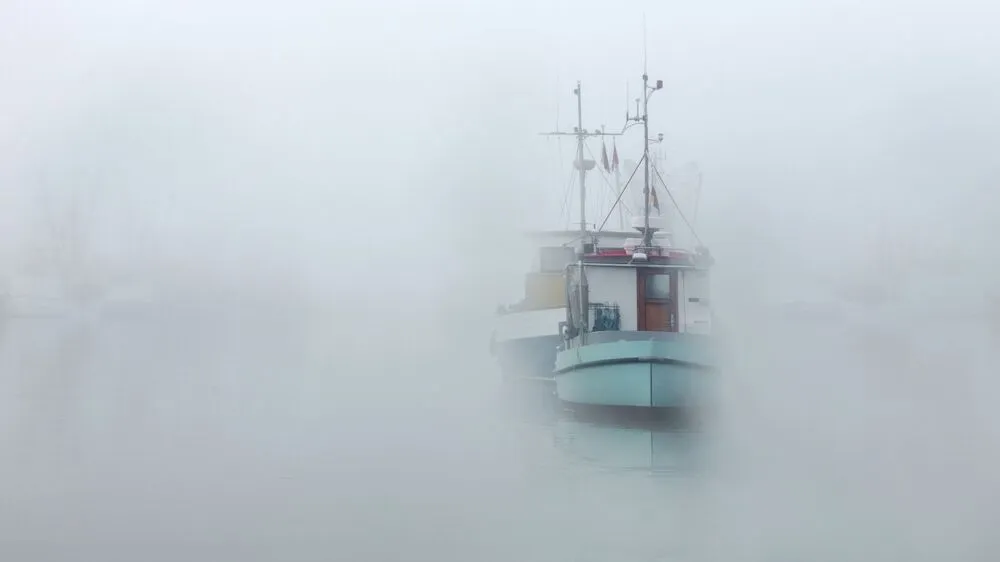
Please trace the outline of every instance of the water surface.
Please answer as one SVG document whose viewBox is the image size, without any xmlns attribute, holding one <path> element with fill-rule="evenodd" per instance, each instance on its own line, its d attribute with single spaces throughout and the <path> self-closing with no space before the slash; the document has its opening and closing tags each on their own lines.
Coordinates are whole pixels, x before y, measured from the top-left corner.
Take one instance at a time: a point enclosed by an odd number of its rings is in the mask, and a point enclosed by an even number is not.
<svg viewBox="0 0 1000 562">
<path fill-rule="evenodd" d="M 328 323 L 216 313 L 182 314 L 160 310 L 157 314 L 86 320 L 16 320 L 9 323 L 0 344 L 0 450 L 5 458 L 0 474 L 0 553 L 12 560 L 479 560 L 677 560 L 688 523 L 699 471 L 690 463 L 693 436 L 658 427 L 622 427 L 576 420 L 542 400 L 513 403 L 500 389 L 484 348 L 457 355 L 454 341 L 430 339 L 387 347 L 387 340 L 348 335 Z"/>
</svg>

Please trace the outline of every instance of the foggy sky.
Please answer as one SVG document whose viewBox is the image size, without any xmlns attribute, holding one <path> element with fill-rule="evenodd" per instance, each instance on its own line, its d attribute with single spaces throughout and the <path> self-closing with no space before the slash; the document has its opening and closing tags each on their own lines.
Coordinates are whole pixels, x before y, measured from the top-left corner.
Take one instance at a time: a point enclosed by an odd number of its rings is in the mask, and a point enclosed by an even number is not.
<svg viewBox="0 0 1000 562">
<path fill-rule="evenodd" d="M 585 126 L 621 127 L 628 88 L 634 98 L 642 68 L 642 14 L 646 12 L 650 76 L 665 80 L 665 90 L 653 97 L 651 132 L 665 132 L 668 163 L 698 162 L 704 173 L 702 227 L 712 239 L 712 217 L 730 217 L 748 201 L 781 218 L 783 244 L 791 237 L 808 246 L 865 236 L 881 205 L 891 206 L 896 221 L 949 235 L 956 215 L 971 214 L 970 228 L 986 219 L 969 212 L 986 196 L 992 166 L 986 153 L 995 133 L 986 124 L 997 117 L 990 28 L 997 11 L 986 3 L 911 3 L 873 7 L 861 3 L 829 2 L 808 8 L 785 2 L 672 5 L 634 3 L 473 6 L 444 2 L 410 5 L 289 3 L 278 10 L 262 4 L 192 3 L 159 4 L 102 1 L 85 6 L 71 3 L 8 3 L 2 25 L 5 199 L 24 204 L 42 162 L 68 151 L 99 175 L 104 189 L 133 189 L 143 198 L 171 196 L 184 216 L 184 226 L 164 225 L 171 233 L 216 228 L 216 236 L 198 235 L 204 241 L 270 224 L 288 235 L 287 248 L 365 227 L 375 214 L 434 240 L 443 221 L 460 230 L 449 241 L 472 238 L 463 219 L 506 237 L 516 223 L 550 224 L 565 191 L 566 162 L 558 162 L 554 144 L 534 133 L 573 125 L 573 81 L 585 82 Z M 635 129 L 623 139 L 622 156 L 637 159 L 641 134 Z M 124 154 L 97 140 L 108 129 L 120 131 L 110 142 L 128 146 Z M 389 235 L 374 234 L 367 244 L 390 245 Z M 148 177 L 121 177 L 129 167 L 144 170 Z M 495 210 L 484 224 L 479 205 Z M 130 141 L 128 127 L 147 137 Z"/>
</svg>

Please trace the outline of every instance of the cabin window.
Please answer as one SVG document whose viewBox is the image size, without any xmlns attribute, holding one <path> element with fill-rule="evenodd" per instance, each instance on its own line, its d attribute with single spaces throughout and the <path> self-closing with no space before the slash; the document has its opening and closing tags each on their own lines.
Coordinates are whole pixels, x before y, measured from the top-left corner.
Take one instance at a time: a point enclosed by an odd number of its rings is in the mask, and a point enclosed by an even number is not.
<svg viewBox="0 0 1000 562">
<path fill-rule="evenodd" d="M 653 274 L 645 276 L 645 295 L 647 299 L 668 300 L 671 298 L 671 278 L 670 274 Z"/>
</svg>

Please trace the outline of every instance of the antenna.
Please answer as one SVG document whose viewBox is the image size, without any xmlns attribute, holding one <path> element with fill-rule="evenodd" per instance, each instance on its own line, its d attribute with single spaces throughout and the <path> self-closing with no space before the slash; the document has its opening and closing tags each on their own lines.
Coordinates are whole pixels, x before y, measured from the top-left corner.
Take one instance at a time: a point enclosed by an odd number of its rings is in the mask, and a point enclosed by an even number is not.
<svg viewBox="0 0 1000 562">
<path fill-rule="evenodd" d="M 646 75 L 648 70 L 647 35 L 646 15 L 644 11 L 643 16 L 643 74 Z"/>
<path fill-rule="evenodd" d="M 644 133 L 644 149 L 642 161 L 644 168 L 644 185 L 643 189 L 644 201 L 644 218 L 643 239 L 641 248 L 646 249 L 652 246 L 652 233 L 649 226 L 650 187 L 649 139 L 648 114 L 648 101 L 651 94 L 662 88 L 662 80 L 657 80 L 655 87 L 650 87 L 648 83 L 648 74 L 647 69 L 648 63 L 646 15 L 644 11 L 642 24 L 643 30 L 643 96 L 635 99 L 636 105 L 636 113 L 634 117 L 626 113 L 626 123 L 622 129 L 622 133 L 634 125 L 642 124 Z"/>
<path fill-rule="evenodd" d="M 642 98 L 637 98 L 637 116 L 629 117 L 625 126 L 623 132 L 631 126 L 642 123 L 644 133 L 644 154 L 643 158 L 644 170 L 644 186 L 643 190 L 644 200 L 644 226 L 642 248 L 648 248 L 652 246 L 652 232 L 649 225 L 650 189 L 650 176 L 649 145 L 651 140 L 649 136 L 648 102 L 651 95 L 663 87 L 663 80 L 657 80 L 654 86 L 650 86 L 648 74 L 642 74 L 644 94 Z M 644 18 L 644 36 L 645 34 L 645 16 Z M 641 115 L 639 106 L 641 101 Z"/>
</svg>

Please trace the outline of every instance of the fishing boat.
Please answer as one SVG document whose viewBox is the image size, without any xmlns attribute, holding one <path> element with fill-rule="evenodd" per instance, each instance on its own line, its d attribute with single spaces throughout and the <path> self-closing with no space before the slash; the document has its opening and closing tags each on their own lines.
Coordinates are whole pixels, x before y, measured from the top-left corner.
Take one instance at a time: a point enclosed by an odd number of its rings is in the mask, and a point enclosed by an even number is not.
<svg viewBox="0 0 1000 562">
<path fill-rule="evenodd" d="M 660 80 L 653 87 L 644 73 L 642 114 L 627 118 L 629 122 L 643 125 L 644 151 L 641 163 L 644 170 L 644 216 L 633 218 L 632 225 L 637 232 L 619 248 L 601 248 L 585 244 L 578 245 L 576 259 L 565 267 L 566 318 L 559 324 L 562 341 L 556 355 L 554 373 L 557 395 L 562 402 L 581 407 L 669 408 L 697 408 L 701 403 L 712 372 L 717 365 L 711 332 L 712 318 L 709 296 L 709 273 L 714 260 L 702 244 L 693 249 L 677 248 L 663 218 L 650 216 L 651 204 L 658 205 L 650 177 L 648 101 L 651 95 L 663 87 Z M 587 239 L 587 232 L 581 229 L 580 238 Z M 578 135 L 578 146 L 585 140 Z M 669 193 L 660 177 L 660 185 Z"/>
</svg>

